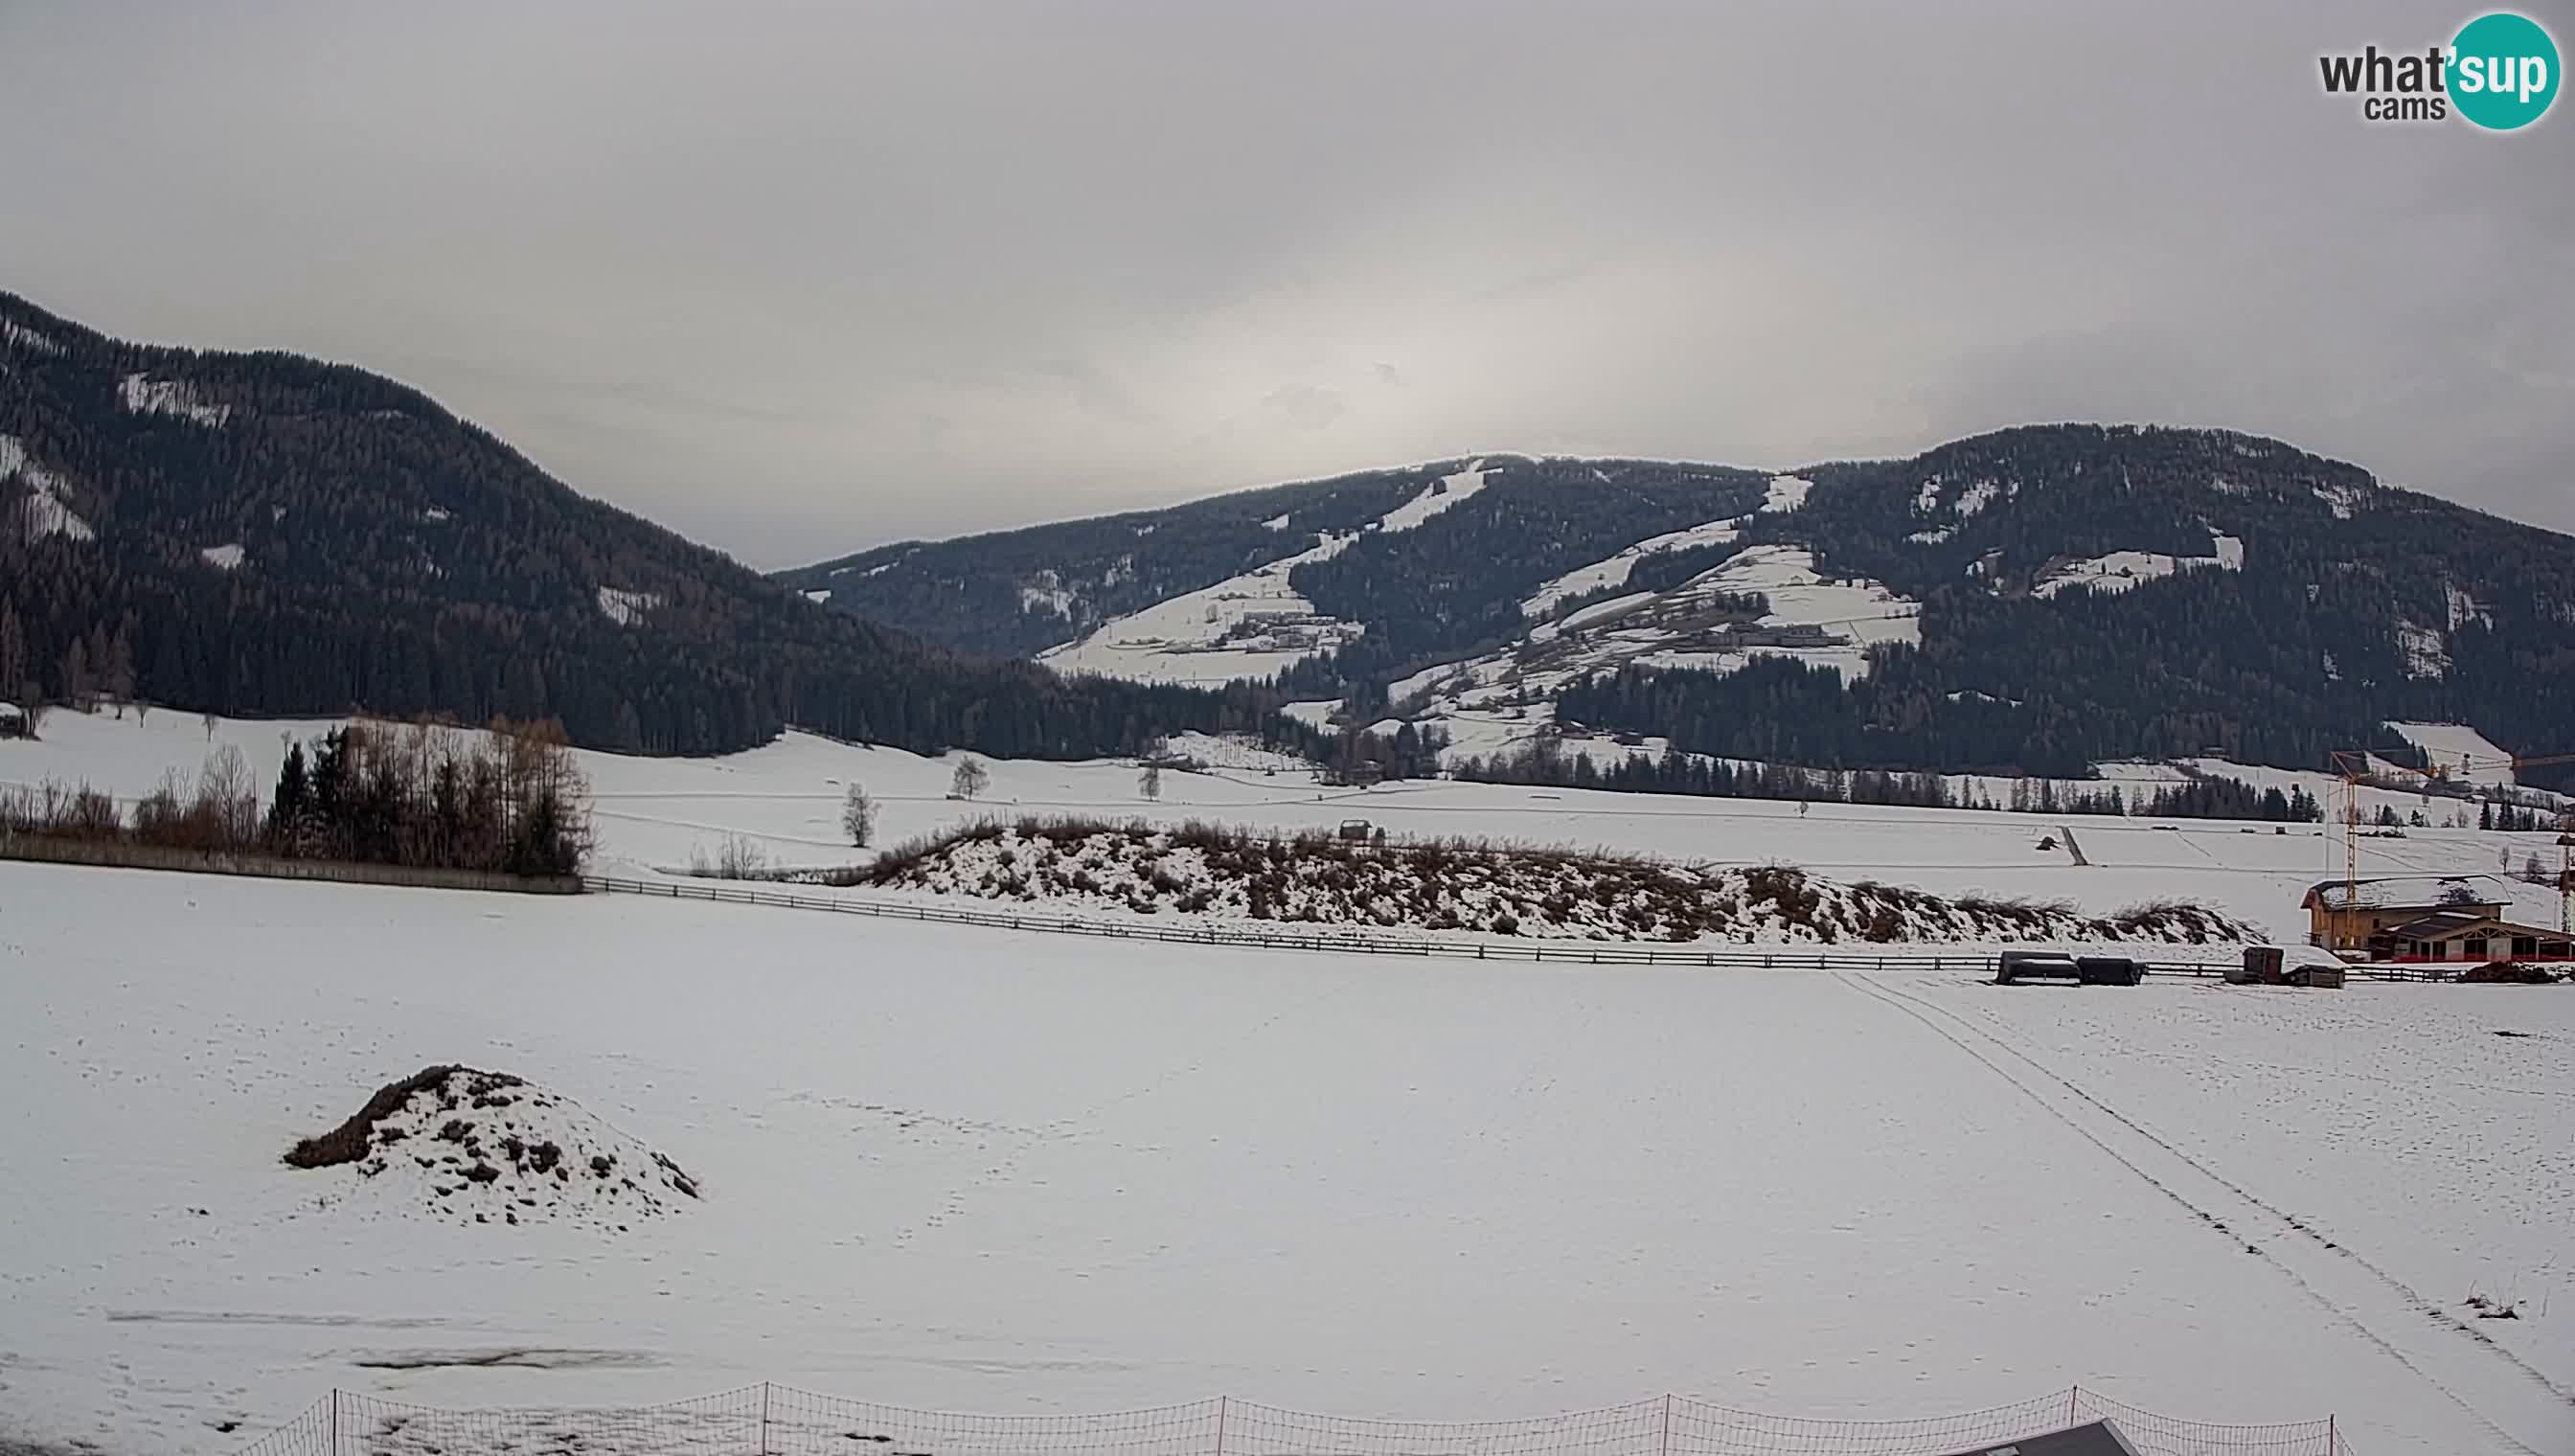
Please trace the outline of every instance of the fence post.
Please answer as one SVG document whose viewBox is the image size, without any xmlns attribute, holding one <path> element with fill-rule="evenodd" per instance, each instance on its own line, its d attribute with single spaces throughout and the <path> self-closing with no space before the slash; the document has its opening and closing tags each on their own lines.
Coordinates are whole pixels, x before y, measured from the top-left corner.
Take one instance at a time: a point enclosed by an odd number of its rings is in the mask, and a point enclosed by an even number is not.
<svg viewBox="0 0 2575 1456">
<path fill-rule="evenodd" d="M 762 1387 L 763 1394 L 761 1412 L 760 1452 L 762 1456 L 768 1456 L 771 1450 L 771 1394 L 773 1386 L 772 1382 L 764 1380 Z"/>
<path fill-rule="evenodd" d="M 1673 1398 L 1671 1394 L 1667 1392 L 1662 1401 L 1660 1415 L 1658 1442 L 1658 1456 L 1669 1456 L 1671 1417 Z"/>
<path fill-rule="evenodd" d="M 2069 1386 L 2069 1395 L 2067 1423 L 2069 1427 L 2079 1423 L 2079 1384 Z"/>
<path fill-rule="evenodd" d="M 1228 1409 L 1230 1398 L 1221 1394 L 1219 1401 L 1219 1407 L 1216 1430 L 1215 1456 L 1223 1456 L 1225 1445 L 1225 1437 Z"/>
<path fill-rule="evenodd" d="M 330 1393 L 330 1438 L 329 1449 L 333 1456 L 338 1456 L 340 1448 L 340 1393 L 335 1386 Z"/>
</svg>

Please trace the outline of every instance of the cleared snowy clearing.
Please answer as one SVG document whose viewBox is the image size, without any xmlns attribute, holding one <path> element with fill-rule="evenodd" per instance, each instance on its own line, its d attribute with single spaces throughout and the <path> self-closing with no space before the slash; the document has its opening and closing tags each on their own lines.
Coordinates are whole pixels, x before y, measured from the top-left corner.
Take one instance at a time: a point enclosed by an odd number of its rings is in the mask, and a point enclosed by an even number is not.
<svg viewBox="0 0 2575 1456">
<path fill-rule="evenodd" d="M 1105 623 L 1081 640 L 1040 654 L 1040 660 L 1066 674 L 1089 674 L 1145 682 L 1220 685 L 1238 678 L 1272 676 L 1289 666 L 1362 635 L 1361 626 L 1323 618 L 1288 582 L 1294 567 L 1334 557 L 1356 537 L 1325 536 L 1318 545 L 1244 574 Z"/>
<path fill-rule="evenodd" d="M 2052 569 L 2032 587 L 2033 595 L 2049 599 L 2070 588 L 2109 594 L 2125 593 L 2141 583 L 2195 570 L 2243 570 L 2243 548 L 2240 539 L 2218 535 L 2212 537 L 2211 556 L 2181 558 L 2159 553 L 2120 551 L 2092 558 L 2073 561 Z"/>
<path fill-rule="evenodd" d="M 1643 540 L 1602 561 L 1565 573 L 1545 583 L 1538 591 L 1519 605 L 1524 616 L 1543 617 L 1559 602 L 1604 588 L 1624 585 L 1636 563 L 1653 554 L 1728 543 L 1740 536 L 1739 516 L 1656 536 Z"/>
<path fill-rule="evenodd" d="M 1485 471 L 1483 460 L 1476 460 L 1462 471 L 1441 478 L 1436 484 L 1424 487 L 1414 498 L 1386 513 L 1379 519 L 1378 528 L 1387 534 L 1407 531 L 1471 498 L 1483 489 L 1491 472 Z"/>
<path fill-rule="evenodd" d="M 2511 754 L 2470 727 L 2446 724 L 2394 723 L 2389 726 L 2404 738 L 2427 753 L 2435 766 L 2457 781 L 2509 786 L 2517 782 L 2511 766 Z"/>
<path fill-rule="evenodd" d="M 490 896 L 0 864 L 0 1013 L 13 1053 L 0 1061 L 0 1222 L 10 1229 L 4 1414 L 27 1435 L 135 1451 L 227 1452 L 335 1385 L 433 1405 L 631 1403 L 774 1380 L 931 1408 L 1050 1411 L 1126 1408 L 1225 1392 L 1312 1409 L 1442 1417 L 1517 1416 L 1678 1389 L 1757 1409 L 1895 1417 L 1983 1406 L 2079 1382 L 2119 1400 L 2221 1421 L 2337 1416 L 2361 1456 L 2566 1449 L 2575 1330 L 2562 1316 L 2458 1323 L 2470 1293 L 2575 1307 L 2554 1213 L 2575 1170 L 2560 1128 L 2575 1096 L 2575 997 L 2545 988 L 2361 987 L 2335 995 L 2159 983 L 2132 990 L 2002 989 L 1933 976 L 1535 970 L 1063 939 L 632 899 Z M 277 1153 L 405 1070 L 447 1059 L 519 1071 L 690 1168 L 703 1198 L 615 1237 L 569 1223 L 478 1225 L 319 1206 Z M 544 1349 L 550 1367 L 450 1368 L 437 1359 Z"/>
<path fill-rule="evenodd" d="M 1039 659 L 1062 672 L 1154 683 L 1220 685 L 1242 678 L 1265 678 L 1361 637 L 1365 626 L 1323 617 L 1288 582 L 1299 565 L 1331 559 L 1359 538 L 1355 533 L 1322 537 L 1316 546 L 1207 587 L 1106 622 L 1080 640 L 1040 653 Z M 1478 460 L 1464 470 L 1442 477 L 1368 527 L 1389 534 L 1411 530 L 1481 492 L 1490 474 Z M 1044 606 L 1069 616 L 1070 598 L 1023 592 L 1024 607 Z M 1263 523 L 1273 530 L 1287 530 L 1288 516 Z"/>
</svg>

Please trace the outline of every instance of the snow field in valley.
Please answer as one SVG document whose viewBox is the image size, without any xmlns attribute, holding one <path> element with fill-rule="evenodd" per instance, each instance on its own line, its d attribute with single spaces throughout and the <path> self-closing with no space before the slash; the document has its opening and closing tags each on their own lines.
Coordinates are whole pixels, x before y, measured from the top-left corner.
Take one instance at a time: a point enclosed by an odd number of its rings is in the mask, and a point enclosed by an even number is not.
<svg viewBox="0 0 2575 1456">
<path fill-rule="evenodd" d="M 992 785 L 977 802 L 946 798 L 957 756 L 934 757 L 792 732 L 760 748 L 714 758 L 652 758 L 583 751 L 578 756 L 595 789 L 596 872 L 637 877 L 679 868 L 740 834 L 778 866 L 840 865 L 866 859 L 839 831 L 843 793 L 855 781 L 880 801 L 879 846 L 994 815 L 1078 813 L 1170 824 L 1194 818 L 1296 832 L 1363 818 L 1397 836 L 1452 837 L 1631 851 L 1674 860 L 1744 865 L 1786 861 L 1842 882 L 1873 878 L 1952 898 L 1971 893 L 2067 901 L 2092 916 L 2167 897 L 2196 900 L 2302 944 L 2307 920 L 2296 902 L 2307 885 L 2342 874 L 2341 840 L 2328 826 L 2021 813 L 1840 804 L 1704 798 L 1424 780 L 1361 789 L 1324 787 L 1309 770 L 1249 745 L 1184 735 L 1175 746 L 1220 765 L 1205 773 L 1165 771 L 1159 802 L 1141 798 L 1135 763 L 991 760 Z M 210 746 L 242 750 L 265 799 L 289 737 L 303 741 L 331 723 L 218 721 L 210 741 L 198 717 L 160 710 L 142 722 L 56 711 L 37 741 L 0 741 L 0 784 L 82 780 L 127 799 L 149 792 L 169 769 L 193 773 Z M 2360 839 L 2362 874 L 2494 874 L 2507 855 L 2516 873 L 2532 854 L 2555 863 L 2554 834 L 2408 827 L 2404 837 Z M 2555 924 L 2555 891 L 2512 880 L 2502 886 L 2519 920 Z M 2326 793 L 2327 775 L 2204 763 L 2257 784 Z M 2454 801 L 2369 789 L 2363 807 L 2455 812 Z M 2111 765 L 2114 781 L 2177 779 L 2172 768 Z M 2009 780 L 1976 779 L 1980 792 L 2004 800 Z M 2090 864 L 2078 866 L 2062 841 L 2069 828 Z"/>
<path fill-rule="evenodd" d="M 2336 1416 L 2362 1456 L 2566 1450 L 2575 1434 L 2575 1324 L 2560 1212 L 2575 1175 L 2562 1127 L 2575 1099 L 2575 998 L 2550 987 L 2366 986 L 2335 994 L 2158 982 L 2134 990 L 1988 987 L 1964 977 L 1508 967 L 1087 940 L 636 898 L 484 895 L 0 863 L 1 1167 L 0 1417 L 14 1434 L 135 1451 L 225 1453 L 335 1386 L 434 1405 L 636 1403 L 772 1380 L 926 1408 L 1061 1412 L 1156 1405 L 1220 1391 L 1306 1409 L 1442 1418 L 1532 1415 L 1679 1389 L 1755 1410 L 1897 1418 L 2012 1401 L 2074 1382 L 2145 1408 L 2228 1422 Z M 386 1079 L 444 1060 L 521 1074 L 688 1168 L 703 1196 L 614 1236 L 572 1222 L 476 1225 L 331 1201 L 278 1154 L 344 1117 Z M 2475 1320 L 2469 1295 L 2517 1301 L 2521 1320 Z"/>
</svg>

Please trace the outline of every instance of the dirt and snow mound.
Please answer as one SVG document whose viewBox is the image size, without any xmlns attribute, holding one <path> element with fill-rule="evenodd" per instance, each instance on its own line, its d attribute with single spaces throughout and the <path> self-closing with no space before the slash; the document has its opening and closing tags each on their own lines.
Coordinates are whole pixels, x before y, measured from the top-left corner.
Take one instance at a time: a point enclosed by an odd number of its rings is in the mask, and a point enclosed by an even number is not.
<svg viewBox="0 0 2575 1456">
<path fill-rule="evenodd" d="M 1972 896 L 1950 900 L 1898 886 L 1830 881 L 1792 866 L 1686 866 L 1638 857 L 1458 841 L 1371 843 L 1315 832 L 1290 837 L 1195 822 L 1177 827 L 1080 819 L 981 823 L 882 855 L 870 871 L 873 885 L 1063 907 L 1232 920 L 1474 932 L 1561 939 L 1744 943 L 2234 942 L 2262 939 L 2257 928 L 2201 905 L 2170 902 L 2092 918 L 2064 905 Z"/>
<path fill-rule="evenodd" d="M 622 1232 L 635 1222 L 674 1211 L 700 1195 L 696 1183 L 672 1160 L 556 1093 L 509 1074 L 441 1064 L 381 1088 L 357 1114 L 327 1133 L 301 1140 L 283 1157 L 294 1168 L 348 1170 L 323 1203 L 416 1203 L 442 1221 L 502 1225 L 553 1221 Z"/>
</svg>

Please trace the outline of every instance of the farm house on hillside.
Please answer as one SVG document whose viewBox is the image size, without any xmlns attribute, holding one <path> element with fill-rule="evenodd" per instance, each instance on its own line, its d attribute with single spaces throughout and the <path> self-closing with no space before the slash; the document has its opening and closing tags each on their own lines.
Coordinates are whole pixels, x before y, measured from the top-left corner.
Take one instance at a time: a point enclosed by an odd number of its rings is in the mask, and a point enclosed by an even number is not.
<svg viewBox="0 0 2575 1456">
<path fill-rule="evenodd" d="M 28 718 L 24 711 L 12 703 L 0 702 L 0 739 L 29 736 Z"/>
<path fill-rule="evenodd" d="M 2559 929 L 2513 923 L 2503 917 L 2510 896 L 2491 875 L 2471 874 L 2450 876 L 2391 876 L 2353 881 L 2331 880 L 2312 884 L 2300 902 L 2310 915 L 2309 943 L 2353 957 L 2438 960 L 2569 959 L 2569 936 Z"/>
</svg>

